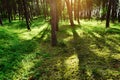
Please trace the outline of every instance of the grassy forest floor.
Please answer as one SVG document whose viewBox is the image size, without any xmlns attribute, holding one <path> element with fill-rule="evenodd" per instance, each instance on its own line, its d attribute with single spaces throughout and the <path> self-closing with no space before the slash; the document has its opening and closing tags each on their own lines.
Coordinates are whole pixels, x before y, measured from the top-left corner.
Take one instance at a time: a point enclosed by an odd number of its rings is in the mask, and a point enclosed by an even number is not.
<svg viewBox="0 0 120 80">
<path fill-rule="evenodd" d="M 104 20 L 103 22 L 92 20 L 91 21 L 85 20 L 81 20 L 81 25 L 75 25 L 73 30 L 72 28 L 67 21 L 60 22 L 60 29 L 58 33 L 57 32 L 58 42 L 58 46 L 56 47 L 51 47 L 50 42 L 50 26 L 48 22 L 44 21 L 41 19 L 35 19 L 31 24 L 32 31 L 31 32 L 26 30 L 25 23 L 21 21 L 16 20 L 11 23 L 4 21 L 4 26 L 0 27 L 0 80 L 120 80 L 120 24 L 117 23 L 113 24 L 111 22 L 111 28 L 107 29 L 104 28 L 105 24 Z"/>
</svg>

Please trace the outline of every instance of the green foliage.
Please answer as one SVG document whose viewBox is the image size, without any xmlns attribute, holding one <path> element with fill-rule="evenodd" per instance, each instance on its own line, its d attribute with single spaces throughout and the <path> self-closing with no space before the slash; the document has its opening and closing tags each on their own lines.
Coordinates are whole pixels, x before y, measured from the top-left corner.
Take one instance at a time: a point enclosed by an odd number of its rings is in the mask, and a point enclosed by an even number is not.
<svg viewBox="0 0 120 80">
<path fill-rule="evenodd" d="M 3 28 L 0 28 L 0 45 L 1 43 L 0 48 L 0 80 L 11 80 L 22 79 L 26 78 L 25 76 L 27 76 L 32 72 L 32 70 L 29 74 L 28 72 L 29 72 L 28 70 L 32 67 L 33 67 L 35 63 L 33 62 L 37 62 L 36 63 L 40 61 L 39 58 L 42 56 L 44 57 L 42 58 L 49 58 L 49 55 L 45 54 L 44 55 L 39 55 L 39 57 L 37 53 L 35 53 L 35 52 L 38 45 L 38 43 L 34 40 L 25 40 L 21 39 L 20 35 L 18 34 L 25 28 L 21 28 L 21 30 L 18 30 L 19 25 L 20 26 L 25 26 L 24 25 L 22 22 L 21 25 L 20 25 L 18 21 L 15 21 L 9 24 L 5 24 Z M 27 79 L 28 78 L 30 77 L 27 77 Z"/>
<path fill-rule="evenodd" d="M 17 24 L 19 22 L 15 21 L 13 22 L 14 23 L 8 24 L 6 22 L 5 26 L 1 27 L 0 28 L 0 76 L 0 80 L 26 80 L 30 79 L 32 80 L 36 79 L 36 80 L 40 79 L 47 80 L 47 79 L 52 80 L 64 80 L 68 79 L 83 80 L 104 80 L 111 79 L 115 80 L 120 79 L 120 64 L 120 45 L 119 41 L 120 39 L 119 26 L 117 25 L 112 24 L 111 28 L 107 29 L 104 28 L 104 22 L 96 22 L 95 20 L 89 21 L 85 20 L 81 20 L 81 26 L 77 25 L 76 25 L 73 30 L 70 25 L 65 25 L 66 23 L 61 21 L 60 26 L 60 30 L 57 35 L 58 37 L 58 46 L 56 47 L 51 47 L 50 44 L 50 33 L 49 24 L 46 22 L 38 22 L 42 19 L 38 19 L 38 21 L 36 20 L 31 23 L 32 27 L 32 31 L 30 32 L 29 32 L 23 29 L 25 28 L 18 29 L 19 24 Z M 16 23 L 16 26 L 12 26 L 15 24 Z"/>
<path fill-rule="evenodd" d="M 115 28 L 111 28 L 106 31 L 106 32 L 110 34 L 120 34 L 120 29 Z"/>
</svg>

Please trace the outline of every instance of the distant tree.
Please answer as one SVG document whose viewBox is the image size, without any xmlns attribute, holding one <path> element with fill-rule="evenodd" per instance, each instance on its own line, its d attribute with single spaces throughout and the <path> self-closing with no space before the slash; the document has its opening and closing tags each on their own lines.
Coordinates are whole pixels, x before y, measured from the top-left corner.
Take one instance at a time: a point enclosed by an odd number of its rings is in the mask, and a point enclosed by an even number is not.
<svg viewBox="0 0 120 80">
<path fill-rule="evenodd" d="M 3 25 L 2 20 L 1 14 L 2 12 L 1 7 L 0 5 L 0 25 Z M 0 0 L 0 4 L 1 6 L 1 1 Z"/>
<path fill-rule="evenodd" d="M 1 16 L 0 19 L 0 25 L 3 25 Z"/>
<path fill-rule="evenodd" d="M 118 22 L 120 22 L 120 10 L 119 8 L 118 15 Z"/>
<path fill-rule="evenodd" d="M 116 0 L 112 2 L 112 6 L 111 11 L 112 9 L 111 17 L 113 24 L 117 18 L 117 13 L 118 9 L 117 11 L 118 7 L 119 0 Z"/>
<path fill-rule="evenodd" d="M 74 21 L 75 19 L 78 23 L 79 24 L 80 24 L 80 20 L 79 22 L 80 16 L 79 17 L 80 9 L 80 0 L 74 0 L 74 11 L 73 9 L 74 13 Z"/>
<path fill-rule="evenodd" d="M 72 0 L 70 4 L 70 0 L 65 0 L 67 6 L 67 10 L 69 15 L 69 19 L 72 27 L 73 26 L 74 26 L 73 18 L 72 9 Z"/>
<path fill-rule="evenodd" d="M 108 5 L 106 18 L 106 28 L 109 28 L 110 26 L 110 18 L 111 12 L 112 0 L 108 0 Z"/>
<path fill-rule="evenodd" d="M 101 7 L 102 5 L 101 10 L 101 21 L 105 20 L 106 18 L 107 10 L 108 6 L 107 2 L 108 4 L 108 0 L 101 0 Z"/>
<path fill-rule="evenodd" d="M 5 0 L 7 12 L 7 16 L 8 16 L 9 23 L 11 23 L 12 19 L 12 4 L 11 6 L 12 1 L 11 0 L 7 1 L 9 0 Z"/>
<path fill-rule="evenodd" d="M 40 9 L 39 0 L 35 0 L 36 2 L 36 9 L 37 15 L 40 15 Z"/>
<path fill-rule="evenodd" d="M 80 24 L 80 9 L 81 5 L 80 4 L 80 0 L 78 0 L 77 5 L 76 3 L 77 9 L 77 13 L 76 13 L 78 24 Z"/>
<path fill-rule="evenodd" d="M 27 28 L 28 30 L 32 30 L 30 29 L 29 20 L 29 13 L 27 8 L 27 4 L 26 0 L 22 0 L 24 12 L 24 16 L 26 20 Z"/>
<path fill-rule="evenodd" d="M 17 0 L 16 4 L 18 5 L 18 12 L 19 20 L 23 19 L 23 10 L 22 1 L 21 0 Z"/>
</svg>

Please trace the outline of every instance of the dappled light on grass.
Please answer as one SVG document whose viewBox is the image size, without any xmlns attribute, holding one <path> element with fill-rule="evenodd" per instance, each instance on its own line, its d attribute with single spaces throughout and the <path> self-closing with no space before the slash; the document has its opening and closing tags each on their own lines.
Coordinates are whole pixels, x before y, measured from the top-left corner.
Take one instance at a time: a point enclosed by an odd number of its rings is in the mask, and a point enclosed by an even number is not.
<svg viewBox="0 0 120 80">
<path fill-rule="evenodd" d="M 67 79 L 79 80 L 79 75 L 78 77 L 79 73 L 79 59 L 77 54 L 73 54 L 73 55 L 67 58 L 64 63 L 65 67 L 65 70 L 64 73 L 65 71 L 64 78 Z"/>
<path fill-rule="evenodd" d="M 65 43 L 66 42 L 70 41 L 70 40 L 74 37 L 68 37 L 63 39 Z"/>
<path fill-rule="evenodd" d="M 35 36 L 39 36 L 38 37 L 42 35 L 38 34 L 48 27 L 50 26 L 48 25 L 50 24 L 47 23 L 43 24 L 43 25 L 38 27 L 32 28 L 32 31 L 26 31 L 22 33 L 19 34 L 19 35 L 21 39 L 30 40 L 34 38 Z"/>
<path fill-rule="evenodd" d="M 106 48 L 104 52 L 104 50 L 95 49 L 95 51 L 93 48 L 93 52 L 95 52 L 95 56 L 96 55 L 100 57 L 105 58 L 105 59 L 109 57 L 110 54 L 108 50 L 107 52 Z"/>
<path fill-rule="evenodd" d="M 118 53 L 119 54 L 114 54 L 111 56 L 113 59 L 120 60 L 120 54 Z"/>
<path fill-rule="evenodd" d="M 106 78 L 108 78 L 108 79 L 117 79 L 115 77 L 118 77 L 118 79 L 120 78 L 120 74 L 119 71 L 113 70 L 112 69 L 107 69 L 103 71 L 103 75 L 106 76 Z M 110 77 L 108 77 L 109 75 Z M 114 77 L 115 76 L 115 77 Z"/>
<path fill-rule="evenodd" d="M 41 61 L 41 57 L 36 53 L 36 50 L 39 45 L 37 44 L 39 43 L 32 39 L 32 38 L 36 36 L 42 36 L 42 34 L 38 34 L 42 31 L 44 31 L 44 28 L 49 27 L 49 24 L 47 23 L 44 24 L 39 27 L 36 27 L 34 26 L 32 31 L 30 32 L 29 32 L 25 29 L 27 27 L 20 25 L 20 21 L 19 23 L 17 20 L 10 23 L 3 26 L 5 27 L 0 27 L 0 56 L 1 54 L 0 59 L 0 79 L 10 80 L 8 79 L 14 80 L 18 80 L 22 79 L 22 80 L 26 79 L 28 80 L 29 76 L 33 73 L 35 72 L 31 71 L 30 71 L 36 64 L 34 63 L 37 63 Z M 21 27 L 25 27 L 25 28 L 19 28 Z"/>
<path fill-rule="evenodd" d="M 54 47 L 51 47 L 50 42 L 51 42 L 50 33 L 50 26 L 48 22 L 41 21 L 39 24 L 39 20 L 35 20 L 37 23 L 32 24 L 32 31 L 28 31 L 24 28 L 15 28 L 17 27 L 17 21 L 13 22 L 16 25 L 10 24 L 14 26 L 14 28 L 8 26 L 11 26 L 7 24 L 6 23 L 5 28 L 0 28 L 0 56 L 0 68 L 1 72 L 0 74 L 0 78 L 6 79 L 19 80 L 29 80 L 27 79 L 34 80 L 39 80 L 37 79 L 44 80 L 68 80 L 66 79 L 73 80 L 96 80 L 119 79 L 120 73 L 120 53 L 120 45 L 119 41 L 120 39 L 119 30 L 117 25 L 113 25 L 110 29 L 106 29 L 103 27 L 104 23 L 99 21 L 97 22 L 93 20 L 94 21 L 81 20 L 81 25 L 75 25 L 73 30 L 70 25 L 66 25 L 67 21 L 62 23 L 61 21 L 59 28 L 61 28 L 60 29 L 57 34 L 58 40 L 58 46 Z"/>
<path fill-rule="evenodd" d="M 24 76 L 28 76 L 31 72 L 28 71 L 34 66 L 34 64 L 32 60 L 31 63 L 29 59 L 31 58 L 29 56 L 28 61 L 26 58 L 30 55 L 28 55 L 24 58 L 26 59 L 24 59 L 20 62 L 19 63 L 20 67 L 18 68 L 16 72 L 13 76 L 13 80 L 20 79 L 28 79 Z M 18 76 L 18 74 L 19 74 L 19 75 Z"/>
</svg>

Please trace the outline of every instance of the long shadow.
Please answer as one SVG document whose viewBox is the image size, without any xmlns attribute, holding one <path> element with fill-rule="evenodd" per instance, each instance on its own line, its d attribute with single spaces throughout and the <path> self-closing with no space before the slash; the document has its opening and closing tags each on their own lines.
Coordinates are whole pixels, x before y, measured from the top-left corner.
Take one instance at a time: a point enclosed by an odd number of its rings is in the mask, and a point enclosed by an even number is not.
<svg viewBox="0 0 120 80">
<path fill-rule="evenodd" d="M 87 36 L 83 37 L 80 37 L 74 29 L 73 31 L 73 35 L 74 43 L 73 45 L 75 49 L 75 51 L 78 55 L 79 61 L 79 69 L 80 75 L 79 73 L 80 80 L 94 80 L 92 79 L 99 80 L 105 80 L 107 79 L 106 75 L 102 75 L 104 74 L 100 71 L 104 71 L 103 72 L 108 69 L 113 70 L 111 67 L 111 64 L 103 57 L 98 56 L 97 57 L 96 52 L 92 51 L 90 48 L 91 43 L 92 39 L 93 38 L 88 38 Z M 112 76 L 113 77 L 116 79 L 120 79 L 120 77 L 116 76 L 118 77 Z M 99 42 L 98 41 L 97 39 L 95 44 Z M 117 71 L 119 71 L 118 68 Z"/>
<path fill-rule="evenodd" d="M 43 18 L 39 18 L 37 19 L 32 21 L 31 23 L 31 27 L 37 27 L 42 25 L 46 23 L 46 22 Z"/>
<path fill-rule="evenodd" d="M 106 33 L 111 34 L 120 34 L 120 29 L 116 28 L 109 28 L 106 32 Z"/>
<path fill-rule="evenodd" d="M 25 29 L 26 28 L 26 24 L 24 20 L 23 21 L 21 20 L 13 20 L 11 23 L 7 22 L 5 22 L 4 26 L 8 26 L 8 28 L 13 29 Z M 38 18 L 35 20 L 31 21 L 30 26 L 32 28 L 40 26 L 46 23 L 44 19 L 43 21 L 43 18 Z"/>
<path fill-rule="evenodd" d="M 17 79 L 20 74 L 23 75 L 24 73 L 24 71 L 22 71 L 23 67 L 22 64 L 24 60 L 25 59 L 36 49 L 36 45 L 37 46 L 35 41 L 29 40 L 25 41 L 21 41 L 17 35 L 11 32 L 10 32 L 5 31 L 0 34 L 1 35 L 3 36 L 0 39 L 0 44 L 1 42 L 0 49 L 0 79 L 3 80 L 10 80 Z"/>
<path fill-rule="evenodd" d="M 120 24 L 118 23 L 114 23 L 113 26 L 118 26 L 119 28 Z"/>
<path fill-rule="evenodd" d="M 40 80 L 38 79 L 47 80 L 105 80 L 113 78 L 114 79 L 120 79 L 119 75 L 115 76 L 110 73 L 109 75 L 108 70 L 111 71 L 113 71 L 112 70 L 117 72 L 120 70 L 113 68 L 111 62 L 108 61 L 108 59 L 102 56 L 98 56 L 96 52 L 91 49 L 91 45 L 94 44 L 98 44 L 96 43 L 102 44 L 103 47 L 105 42 L 103 38 L 102 40 L 104 41 L 100 42 L 98 37 L 95 35 L 91 33 L 90 35 L 94 36 L 92 38 L 88 36 L 89 35 L 85 33 L 84 36 L 78 35 L 78 33 L 76 31 L 77 28 L 72 29 L 70 28 L 72 30 L 70 30 L 73 34 L 73 39 L 68 40 L 69 45 L 66 45 L 64 42 L 59 44 L 58 46 L 53 48 L 50 46 L 47 45 L 50 43 L 42 42 L 42 43 L 41 47 L 44 48 L 42 53 L 40 50 L 38 53 L 39 55 L 40 53 L 43 59 L 42 62 L 40 61 L 36 63 L 32 70 L 34 71 L 35 70 L 34 74 L 31 75 L 33 76 L 28 79 L 31 80 Z M 64 29 L 66 30 L 66 28 L 64 28 L 61 32 L 60 34 L 65 36 L 62 37 L 63 39 L 68 37 L 70 36 Z M 77 57 L 79 62 L 79 63 L 76 62 L 76 58 L 73 57 Z M 100 35 L 102 36 L 105 35 L 101 33 L 101 31 L 100 30 Z M 39 40 L 41 38 L 36 38 L 35 36 L 35 40 Z M 77 66 L 74 64 L 78 64 L 78 70 L 74 68 L 77 68 Z M 46 31 L 45 32 L 43 31 L 40 35 L 45 33 Z M 99 47 L 96 47 L 96 49 L 99 49 Z M 92 39 L 94 38 L 95 40 Z"/>
<path fill-rule="evenodd" d="M 43 40 L 43 38 L 47 35 L 48 36 L 50 33 L 50 28 L 49 23 L 45 28 L 40 31 L 37 35 L 32 38 L 32 40 L 35 40 L 39 42 Z M 47 38 L 48 38 L 49 37 L 47 37 Z"/>
<path fill-rule="evenodd" d="M 115 47 L 117 45 L 120 46 L 119 39 L 113 37 L 112 38 L 108 38 L 107 36 L 112 34 L 119 34 L 119 29 L 114 29 L 114 28 L 111 28 L 110 30 L 108 30 L 106 32 L 97 32 L 97 31 L 93 31 L 91 33 L 88 34 L 92 35 L 92 37 L 96 40 L 94 41 L 98 48 L 100 49 L 103 49 L 106 46 L 107 48 L 109 48 L 110 51 L 111 51 L 111 53 L 120 53 L 120 50 L 115 49 Z M 107 41 L 113 42 L 112 43 L 114 43 L 114 44 L 107 43 Z M 95 34 L 100 35 L 100 37 L 98 37 Z M 94 33 L 96 33 L 94 34 Z M 101 34 L 102 33 L 102 34 Z"/>
</svg>

